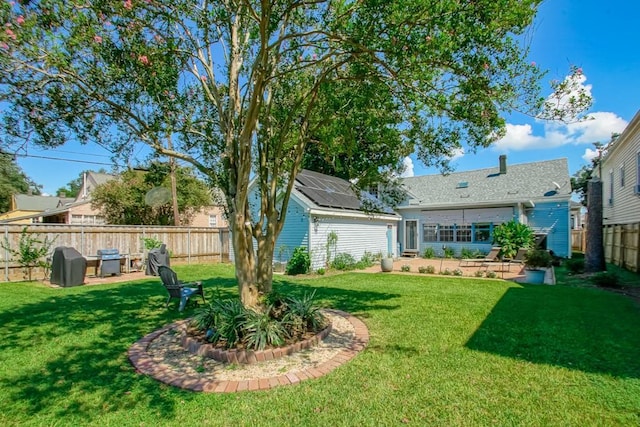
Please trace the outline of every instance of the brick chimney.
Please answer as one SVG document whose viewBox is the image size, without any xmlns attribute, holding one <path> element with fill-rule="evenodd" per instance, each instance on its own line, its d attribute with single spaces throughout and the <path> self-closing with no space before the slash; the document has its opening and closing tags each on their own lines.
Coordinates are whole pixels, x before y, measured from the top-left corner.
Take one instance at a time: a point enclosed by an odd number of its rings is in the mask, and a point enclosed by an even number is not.
<svg viewBox="0 0 640 427">
<path fill-rule="evenodd" d="M 499 156 L 499 173 L 502 174 L 506 174 L 507 172 L 507 164 L 506 160 L 507 156 L 503 154 Z"/>
</svg>

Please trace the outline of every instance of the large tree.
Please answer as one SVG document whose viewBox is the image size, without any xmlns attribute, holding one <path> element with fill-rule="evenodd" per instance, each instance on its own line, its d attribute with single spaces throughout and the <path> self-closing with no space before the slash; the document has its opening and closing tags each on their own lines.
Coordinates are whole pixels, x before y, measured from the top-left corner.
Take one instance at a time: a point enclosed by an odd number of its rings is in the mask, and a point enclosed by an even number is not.
<svg viewBox="0 0 640 427">
<path fill-rule="evenodd" d="M 6 154 L 0 153 L 0 213 L 8 212 L 10 205 L 10 201 L 13 194 L 25 194 L 29 193 L 39 195 L 40 193 L 40 186 L 34 183 L 21 169 L 12 156 Z"/>
<path fill-rule="evenodd" d="M 170 169 L 170 165 L 159 163 L 152 163 L 147 170 L 128 170 L 122 173 L 118 179 L 108 181 L 96 187 L 91 193 L 92 207 L 98 209 L 110 224 L 143 225 L 173 225 L 175 221 L 173 215 Z M 176 172 L 177 201 L 179 216 L 179 223 L 188 224 L 195 213 L 203 207 L 211 204 L 211 195 L 205 183 L 198 179 L 189 168 L 177 167 Z"/>
<path fill-rule="evenodd" d="M 193 164 L 225 193 L 235 255 L 239 292 L 244 305 L 258 306 L 261 294 L 271 292 L 273 247 L 284 223 L 290 194 L 305 153 L 310 146 L 326 156 L 328 143 L 338 156 L 353 149 L 355 137 L 366 142 L 375 110 L 358 98 L 351 106 L 332 101 L 334 92 L 382 90 L 379 130 L 388 127 L 393 145 L 403 140 L 428 164 L 464 143 L 471 147 L 486 146 L 504 134 L 504 120 L 499 113 L 523 109 L 537 116 L 545 103 L 537 87 L 543 72 L 527 60 L 521 37 L 534 18 L 540 0 L 439 0 L 435 1 L 339 0 L 218 0 L 126 0 L 122 1 L 36 0 L 2 4 L 0 98 L 13 107 L 4 113 L 7 135 L 17 141 L 27 137 L 39 144 L 58 145 L 70 138 L 100 143 L 127 157 L 140 142 L 158 152 Z M 562 106 L 547 102 L 551 116 L 579 109 L 583 96 L 557 97 Z M 336 135 L 334 116 L 353 127 L 341 143 L 323 137 Z M 382 170 L 400 166 L 400 159 L 372 159 Z M 389 149 L 383 138 L 377 138 L 378 151 L 406 155 L 406 149 Z M 255 177 L 257 198 L 250 197 L 249 182 Z M 568 81 L 557 83 L 555 89 L 566 89 Z"/>
</svg>

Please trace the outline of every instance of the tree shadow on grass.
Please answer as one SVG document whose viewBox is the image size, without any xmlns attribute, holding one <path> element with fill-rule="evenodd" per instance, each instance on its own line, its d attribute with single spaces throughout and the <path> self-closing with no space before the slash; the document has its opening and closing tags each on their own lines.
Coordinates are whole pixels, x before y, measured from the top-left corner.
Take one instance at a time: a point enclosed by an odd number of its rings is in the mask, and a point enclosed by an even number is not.
<svg viewBox="0 0 640 427">
<path fill-rule="evenodd" d="M 389 304 L 388 301 L 402 297 L 399 294 L 369 290 L 365 290 L 347 289 L 335 287 L 324 287 L 322 281 L 307 282 L 303 284 L 294 282 L 286 279 L 278 279 L 274 284 L 274 289 L 278 292 L 286 296 L 301 296 L 310 291 L 315 291 L 316 299 L 321 305 L 330 308 L 342 310 L 354 315 L 365 318 L 369 316 L 369 311 L 386 310 L 394 310 L 401 307 L 397 304 Z"/>
<path fill-rule="evenodd" d="M 159 418 L 173 418 L 177 396 L 165 393 L 168 387 L 135 372 L 127 357 L 128 348 L 143 336 L 173 321 L 191 316 L 195 310 L 192 305 L 179 314 L 175 299 L 167 310 L 165 306 L 167 293 L 156 278 L 144 281 L 78 288 L 54 289 L 38 301 L 0 312 L 0 323 L 5 331 L 0 342 L 0 362 L 14 367 L 0 381 L 0 387 L 7 400 L 0 404 L 1 411 L 15 418 L 40 414 L 53 419 L 98 416 L 143 405 L 151 409 Z M 235 293 L 235 282 L 231 279 L 210 279 L 203 282 L 207 299 L 214 298 L 214 292 L 222 295 Z M 180 400 L 186 400 L 192 394 L 180 391 Z M 11 402 L 18 402 L 12 408 Z"/>
<path fill-rule="evenodd" d="M 575 288 L 525 285 L 521 288 L 509 288 L 466 344 L 468 348 L 532 362 L 557 366 L 585 372 L 605 374 L 625 378 L 640 378 L 640 336 L 637 332 L 637 326 L 640 322 L 640 312 L 631 300 L 596 291 L 588 291 L 577 293 Z"/>
</svg>

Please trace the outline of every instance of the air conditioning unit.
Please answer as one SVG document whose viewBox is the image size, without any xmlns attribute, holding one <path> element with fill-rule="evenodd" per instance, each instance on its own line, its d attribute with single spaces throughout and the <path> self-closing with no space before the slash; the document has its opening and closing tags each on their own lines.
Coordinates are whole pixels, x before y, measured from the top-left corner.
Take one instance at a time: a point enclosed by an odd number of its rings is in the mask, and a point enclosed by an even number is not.
<svg viewBox="0 0 640 427">
<path fill-rule="evenodd" d="M 609 198 L 608 201 L 608 203 L 610 206 L 613 205 L 613 198 Z"/>
</svg>

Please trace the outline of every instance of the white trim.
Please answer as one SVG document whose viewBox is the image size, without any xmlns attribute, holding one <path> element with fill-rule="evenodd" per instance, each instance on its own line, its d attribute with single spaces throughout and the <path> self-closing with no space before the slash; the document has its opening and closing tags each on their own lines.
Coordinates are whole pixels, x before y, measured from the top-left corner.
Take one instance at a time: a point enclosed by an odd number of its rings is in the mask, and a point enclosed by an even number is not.
<svg viewBox="0 0 640 427">
<path fill-rule="evenodd" d="M 333 210 L 312 209 L 307 210 L 309 215 L 313 215 L 331 217 L 362 219 L 393 221 L 399 222 L 403 219 L 397 215 L 385 214 L 369 214 L 362 212 L 353 211 Z"/>
</svg>

